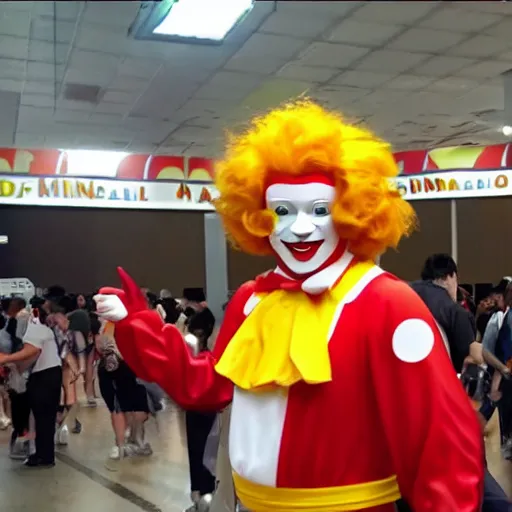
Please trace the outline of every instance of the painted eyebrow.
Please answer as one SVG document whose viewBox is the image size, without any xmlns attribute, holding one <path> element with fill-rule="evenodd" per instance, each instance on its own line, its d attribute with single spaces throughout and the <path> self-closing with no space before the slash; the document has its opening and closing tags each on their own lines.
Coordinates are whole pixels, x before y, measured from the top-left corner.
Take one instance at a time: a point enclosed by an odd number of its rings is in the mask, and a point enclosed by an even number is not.
<svg viewBox="0 0 512 512">
<path fill-rule="evenodd" d="M 320 203 L 329 203 L 333 201 L 334 199 L 323 198 L 309 199 L 302 199 L 296 200 L 298 199 L 280 198 L 267 198 L 268 203 L 269 202 L 280 202 L 293 203 L 297 201 L 301 202 L 302 203 L 309 203 L 313 204 Z"/>
</svg>

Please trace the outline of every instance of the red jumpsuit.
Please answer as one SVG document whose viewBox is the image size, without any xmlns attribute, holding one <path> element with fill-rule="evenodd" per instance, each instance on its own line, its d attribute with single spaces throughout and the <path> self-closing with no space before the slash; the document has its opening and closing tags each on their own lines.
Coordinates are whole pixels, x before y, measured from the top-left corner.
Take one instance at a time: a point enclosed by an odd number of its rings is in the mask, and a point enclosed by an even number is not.
<svg viewBox="0 0 512 512">
<path fill-rule="evenodd" d="M 483 443 L 476 415 L 456 376 L 433 318 L 419 297 L 403 282 L 375 267 L 370 278 L 361 281 L 337 311 L 331 327 L 329 346 L 332 369 L 332 382 L 312 386 L 300 381 L 287 390 L 258 393 L 236 389 L 230 381 L 216 372 L 214 367 L 236 331 L 257 303 L 255 281 L 244 284 L 230 301 L 213 353 L 192 357 L 178 330 L 173 325 L 164 325 L 156 312 L 141 309 L 143 302 L 124 293 L 120 294 L 129 312 L 128 317 L 117 324 L 119 350 L 140 378 L 158 383 L 180 405 L 187 409 L 220 410 L 233 401 L 230 437 L 230 457 L 235 475 L 269 488 L 304 489 L 323 489 L 380 481 L 396 475 L 400 492 L 415 512 L 475 512 L 480 510 L 483 476 Z M 394 503 L 360 507 L 331 504 L 323 508 L 309 507 L 305 501 L 300 507 L 296 504 L 288 510 L 317 511 L 367 510 L 375 512 L 393 512 Z M 339 276 L 333 275 L 325 285 L 330 287 Z M 279 510 L 274 505 L 260 510 Z"/>
</svg>

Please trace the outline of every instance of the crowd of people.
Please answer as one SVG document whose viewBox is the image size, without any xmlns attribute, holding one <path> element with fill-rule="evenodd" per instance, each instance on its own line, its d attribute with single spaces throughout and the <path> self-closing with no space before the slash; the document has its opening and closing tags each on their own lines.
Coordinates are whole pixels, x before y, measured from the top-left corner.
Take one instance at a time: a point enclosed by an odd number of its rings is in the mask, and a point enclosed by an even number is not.
<svg viewBox="0 0 512 512">
<path fill-rule="evenodd" d="M 12 426 L 9 456 L 14 459 L 25 460 L 25 465 L 32 467 L 49 467 L 55 464 L 55 445 L 67 445 L 70 433 L 81 434 L 82 425 L 77 414 L 77 384 L 83 383 L 87 407 L 97 407 L 95 389 L 99 388 L 102 397 L 110 413 L 115 442 L 109 456 L 110 460 L 120 460 L 128 456 L 147 456 L 152 454 L 152 449 L 145 437 L 145 422 L 162 408 L 163 393 L 156 385 L 139 380 L 124 361 L 117 349 L 113 324 L 101 320 L 96 313 L 92 296 L 67 294 L 61 286 L 53 286 L 46 291 L 43 297 L 34 297 L 29 304 L 21 297 L 3 298 L 1 304 L 0 327 L 0 428 L 5 430 Z M 215 319 L 202 298 L 179 302 L 171 297 L 167 290 L 162 290 L 160 297 L 144 289 L 149 308 L 158 310 L 164 322 L 176 324 L 184 333 L 196 352 L 207 350 L 207 342 L 213 331 Z M 191 439 L 197 438 L 197 432 L 210 432 L 206 425 L 212 419 L 191 417 L 186 420 Z M 195 449 L 195 443 L 189 443 L 192 461 L 202 459 Z M 200 477 L 198 492 L 205 486 Z M 208 493 L 213 491 L 212 484 L 208 484 Z"/>
<path fill-rule="evenodd" d="M 512 314 L 508 314 L 512 303 L 512 278 L 504 277 L 477 306 L 471 294 L 458 284 L 458 268 L 452 257 L 446 254 L 434 254 L 427 259 L 422 271 L 421 280 L 411 283 L 412 288 L 416 291 L 431 312 L 438 325 L 454 368 L 460 377 L 470 396 L 478 407 L 478 413 L 484 431 L 496 408 L 499 412 L 502 455 L 507 460 L 512 460 L 511 454 L 512 440 L 512 389 L 510 382 L 512 363 Z M 504 491 L 490 473 L 486 469 L 483 511 L 492 512 L 508 512 L 512 507 Z"/>
<path fill-rule="evenodd" d="M 81 434 L 82 425 L 77 414 L 77 383 L 82 382 L 88 408 L 97 406 L 96 387 L 110 412 L 115 443 L 108 457 L 112 461 L 120 461 L 127 457 L 152 455 L 152 449 L 145 436 L 145 422 L 163 407 L 163 393 L 157 385 L 139 380 L 123 359 L 116 345 L 115 324 L 103 320 L 96 313 L 92 296 L 67 294 L 63 288 L 54 285 L 41 297 L 34 297 L 28 305 L 22 297 L 2 299 L 0 322 L 0 429 L 12 427 L 10 454 L 12 459 L 23 459 L 28 467 L 49 467 L 55 464 L 55 445 L 67 445 L 70 433 Z M 509 378 L 512 368 L 512 278 L 505 276 L 477 306 L 470 293 L 458 286 L 458 268 L 449 255 L 437 254 L 427 258 L 419 281 L 410 283 L 436 319 L 455 371 L 460 375 L 471 396 L 480 403 L 478 413 L 484 426 L 498 409 L 500 423 L 502 454 L 505 459 L 512 460 L 512 384 Z M 184 301 L 176 301 L 166 289 L 158 296 L 144 289 L 148 307 L 159 312 L 163 322 L 178 325 L 193 355 L 209 350 L 214 340 L 215 318 L 207 306 L 202 290 L 186 290 Z M 196 510 L 202 499 L 213 494 L 216 486 L 215 476 L 204 465 L 205 446 L 217 416 L 215 412 L 186 411 L 187 443 L 193 506 L 188 510 Z M 508 509 L 508 499 L 491 475 L 486 474 L 486 491 L 491 493 L 494 504 L 501 499 Z M 407 510 L 407 504 L 399 504 L 400 510 Z"/>
</svg>

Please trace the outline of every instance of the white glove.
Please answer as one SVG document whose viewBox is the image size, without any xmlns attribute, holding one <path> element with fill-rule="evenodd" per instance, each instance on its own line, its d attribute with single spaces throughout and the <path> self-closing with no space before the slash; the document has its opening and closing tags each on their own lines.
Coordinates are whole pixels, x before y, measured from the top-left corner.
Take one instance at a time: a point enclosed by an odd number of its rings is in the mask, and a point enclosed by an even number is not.
<svg viewBox="0 0 512 512">
<path fill-rule="evenodd" d="M 128 312 L 120 298 L 116 295 L 109 295 L 99 294 L 93 297 L 93 298 L 97 305 L 96 309 L 99 316 L 109 321 L 116 322 L 123 320 L 128 316 Z"/>
</svg>

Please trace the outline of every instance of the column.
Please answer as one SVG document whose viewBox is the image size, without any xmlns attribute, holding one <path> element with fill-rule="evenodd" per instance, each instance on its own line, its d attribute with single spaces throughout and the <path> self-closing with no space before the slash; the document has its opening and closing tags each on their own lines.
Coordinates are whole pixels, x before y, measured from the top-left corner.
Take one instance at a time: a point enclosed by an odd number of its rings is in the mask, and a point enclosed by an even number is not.
<svg viewBox="0 0 512 512">
<path fill-rule="evenodd" d="M 205 244 L 205 263 L 206 285 L 206 296 L 209 307 L 218 321 L 223 317 L 222 305 L 227 301 L 228 293 L 227 247 L 224 232 L 219 217 L 214 213 L 207 213 L 204 218 Z"/>
<path fill-rule="evenodd" d="M 458 242 L 457 207 L 457 203 L 455 199 L 450 200 L 450 206 L 451 238 L 451 255 L 456 263 L 458 259 Z"/>
</svg>

